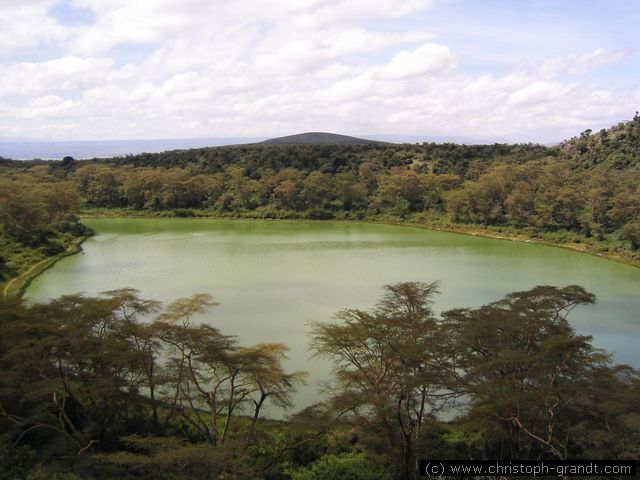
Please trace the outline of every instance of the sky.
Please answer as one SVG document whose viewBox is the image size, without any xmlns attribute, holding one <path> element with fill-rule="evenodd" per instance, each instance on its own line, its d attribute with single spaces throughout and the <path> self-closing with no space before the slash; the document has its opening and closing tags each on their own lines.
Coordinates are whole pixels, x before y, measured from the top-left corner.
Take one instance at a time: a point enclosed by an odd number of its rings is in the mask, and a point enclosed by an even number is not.
<svg viewBox="0 0 640 480">
<path fill-rule="evenodd" d="M 631 119 L 640 106 L 640 53 L 637 33 L 640 22 L 640 2 L 634 0 L 81 0 L 0 0 L 0 137 L 54 140 L 83 140 L 278 136 L 310 131 L 325 131 L 353 135 L 403 135 L 450 136 L 523 142 L 553 143 L 576 135 L 588 128 L 598 130 Z"/>
</svg>

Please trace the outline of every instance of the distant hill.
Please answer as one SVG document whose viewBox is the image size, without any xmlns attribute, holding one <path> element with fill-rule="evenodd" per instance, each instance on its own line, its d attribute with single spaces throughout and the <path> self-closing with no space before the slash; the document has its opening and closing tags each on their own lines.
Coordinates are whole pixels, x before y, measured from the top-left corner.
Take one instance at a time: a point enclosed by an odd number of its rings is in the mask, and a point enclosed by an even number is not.
<svg viewBox="0 0 640 480">
<path fill-rule="evenodd" d="M 349 136 L 323 132 L 308 132 L 299 134 L 280 137 L 269 139 L 259 143 L 261 144 L 274 145 L 289 145 L 312 144 L 353 144 L 357 145 L 378 144 L 383 144 L 386 142 L 365 139 Z"/>
</svg>

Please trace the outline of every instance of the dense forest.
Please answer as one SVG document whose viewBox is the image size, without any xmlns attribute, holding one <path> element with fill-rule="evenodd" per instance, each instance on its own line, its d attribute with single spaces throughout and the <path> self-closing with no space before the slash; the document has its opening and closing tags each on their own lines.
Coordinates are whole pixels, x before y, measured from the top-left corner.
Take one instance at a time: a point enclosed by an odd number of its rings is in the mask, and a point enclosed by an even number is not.
<svg viewBox="0 0 640 480">
<path fill-rule="evenodd" d="M 15 277 L 33 265 L 66 251 L 76 239 L 90 232 L 79 222 L 77 214 L 84 202 L 72 182 L 44 179 L 28 170 L 17 175 L 3 175 L 0 179 L 0 285 L 9 278 Z"/>
<path fill-rule="evenodd" d="M 379 302 L 368 310 L 348 309 L 338 312 L 334 321 L 313 323 L 310 348 L 333 361 L 334 379 L 323 400 L 291 415 L 287 421 L 263 419 L 266 406 L 287 407 L 305 373 L 285 371 L 282 363 L 288 349 L 283 344 L 242 345 L 206 322 L 194 322 L 194 315 L 204 315 L 217 304 L 208 294 L 176 300 L 165 308 L 129 289 L 107 292 L 99 297 L 65 296 L 43 304 L 6 303 L 0 306 L 0 477 L 11 478 L 72 480 L 85 479 L 367 479 L 415 479 L 420 458 L 581 459 L 636 459 L 640 454 L 640 372 L 626 366 L 612 364 L 608 355 L 592 346 L 589 337 L 577 335 L 566 320 L 574 306 L 594 303 L 594 296 L 579 287 L 537 287 L 478 308 L 460 308 L 437 314 L 430 305 L 438 290 L 438 283 L 401 283 L 385 286 Z"/>
</svg>

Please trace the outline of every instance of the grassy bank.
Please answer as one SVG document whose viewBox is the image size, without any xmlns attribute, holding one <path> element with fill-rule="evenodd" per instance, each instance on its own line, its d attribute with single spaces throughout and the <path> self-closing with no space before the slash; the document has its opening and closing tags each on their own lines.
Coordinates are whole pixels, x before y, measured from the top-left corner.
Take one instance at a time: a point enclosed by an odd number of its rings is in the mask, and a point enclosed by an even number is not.
<svg viewBox="0 0 640 480">
<path fill-rule="evenodd" d="M 74 239 L 68 246 L 66 250 L 55 255 L 47 257 L 41 260 L 24 267 L 19 275 L 9 279 L 0 286 L 0 291 L 4 300 L 21 297 L 24 293 L 26 289 L 34 279 L 64 257 L 75 254 L 81 250 L 81 245 L 87 237 L 83 236 Z"/>
<path fill-rule="evenodd" d="M 601 241 L 571 232 L 536 232 L 528 234 L 511 228 L 499 227 L 491 227 L 476 225 L 452 224 L 448 223 L 442 224 L 438 222 L 431 223 L 427 221 L 422 223 L 406 222 L 393 223 L 400 225 L 407 225 L 441 231 L 505 240 L 532 243 L 562 248 L 589 254 L 640 268 L 640 255 L 624 247 L 620 241 Z"/>
<path fill-rule="evenodd" d="M 406 217 L 387 215 L 367 215 L 362 212 L 349 212 L 345 211 L 331 212 L 332 218 L 321 218 L 302 211 L 262 209 L 232 212 L 221 212 L 214 210 L 165 210 L 159 211 L 101 208 L 82 211 L 82 216 L 98 218 L 192 218 L 231 219 L 342 221 L 357 221 L 423 228 L 441 231 L 505 240 L 540 244 L 568 249 L 597 256 L 633 266 L 640 267 L 640 252 L 634 252 L 628 248 L 627 243 L 610 234 L 600 239 L 565 230 L 544 231 L 530 227 L 522 229 L 511 226 L 490 226 L 474 224 L 464 224 L 452 222 L 446 215 L 416 214 Z"/>
</svg>

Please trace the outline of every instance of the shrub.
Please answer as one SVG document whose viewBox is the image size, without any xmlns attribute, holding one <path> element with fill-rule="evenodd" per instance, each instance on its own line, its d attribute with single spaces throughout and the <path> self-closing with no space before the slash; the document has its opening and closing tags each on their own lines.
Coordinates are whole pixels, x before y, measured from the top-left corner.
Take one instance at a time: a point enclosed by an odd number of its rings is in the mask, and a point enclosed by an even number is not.
<svg viewBox="0 0 640 480">
<path fill-rule="evenodd" d="M 365 453 L 348 453 L 337 455 L 328 455 L 323 457 L 309 467 L 298 469 L 292 473 L 292 480 L 391 480 L 392 476 L 390 471 L 379 460 L 372 456 Z"/>
</svg>

